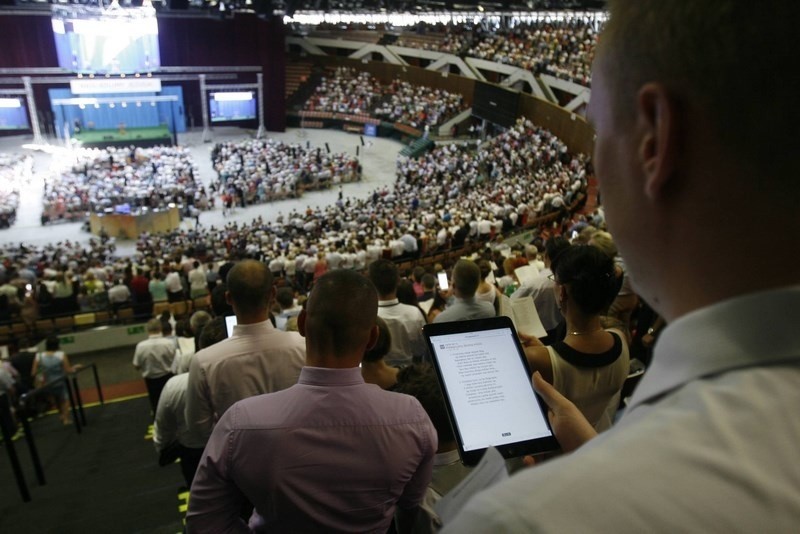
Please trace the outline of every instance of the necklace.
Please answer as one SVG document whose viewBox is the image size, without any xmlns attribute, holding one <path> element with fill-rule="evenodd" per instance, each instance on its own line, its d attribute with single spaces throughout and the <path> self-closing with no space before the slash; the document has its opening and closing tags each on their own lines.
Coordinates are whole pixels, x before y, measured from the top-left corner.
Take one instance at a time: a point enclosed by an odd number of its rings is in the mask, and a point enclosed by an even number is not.
<svg viewBox="0 0 800 534">
<path fill-rule="evenodd" d="M 583 332 L 573 331 L 575 332 L 569 332 L 568 335 L 575 336 L 586 335 L 605 330 L 602 327 L 597 329 L 589 331 Z"/>
</svg>

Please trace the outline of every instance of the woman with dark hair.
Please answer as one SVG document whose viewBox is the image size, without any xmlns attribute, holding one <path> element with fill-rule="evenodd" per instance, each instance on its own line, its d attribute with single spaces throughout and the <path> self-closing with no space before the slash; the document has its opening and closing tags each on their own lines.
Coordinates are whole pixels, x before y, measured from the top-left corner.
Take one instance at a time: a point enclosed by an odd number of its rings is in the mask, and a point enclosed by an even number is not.
<svg viewBox="0 0 800 534">
<path fill-rule="evenodd" d="M 416 293 L 414 289 L 413 282 L 405 278 L 399 280 L 396 291 L 397 298 L 400 303 L 410 305 L 416 307 L 420 312 L 425 320 L 427 320 L 426 314 L 420 306 Z"/>
<path fill-rule="evenodd" d="M 376 321 L 379 331 L 378 339 L 373 347 L 365 352 L 363 358 L 361 366 L 361 373 L 365 382 L 377 385 L 383 389 L 392 391 L 397 383 L 399 369 L 388 365 L 383 359 L 389 351 L 391 346 L 391 334 L 385 321 L 381 318 L 377 317 Z"/>
<path fill-rule="evenodd" d="M 541 372 L 541 376 L 575 404 L 599 432 L 609 428 L 619 403 L 619 394 L 629 372 L 629 355 L 625 332 L 617 329 L 607 329 L 602 326 L 601 315 L 615 298 L 618 289 L 613 261 L 593 246 L 575 246 L 563 251 L 552 264 L 555 296 L 567 325 L 565 340 L 543 347 L 535 338 L 524 338 L 528 360 L 533 370 Z"/>
<path fill-rule="evenodd" d="M 63 425 L 70 424 L 68 409 L 68 395 L 66 383 L 62 381 L 57 384 L 48 385 L 69 373 L 77 370 L 79 366 L 72 367 L 65 353 L 59 350 L 60 344 L 59 339 L 54 333 L 47 337 L 45 345 L 45 351 L 36 354 L 31 372 L 37 387 L 45 386 L 53 397 L 60 414 Z M 37 374 L 41 374 L 41 379 L 37 380 Z"/>
<path fill-rule="evenodd" d="M 481 274 L 481 281 L 474 297 L 479 300 L 483 300 L 493 305 L 496 312 L 499 307 L 499 300 L 496 296 L 501 293 L 497 286 L 489 283 L 487 279 L 492 273 L 491 264 L 486 260 L 481 260 L 477 263 Z"/>
</svg>

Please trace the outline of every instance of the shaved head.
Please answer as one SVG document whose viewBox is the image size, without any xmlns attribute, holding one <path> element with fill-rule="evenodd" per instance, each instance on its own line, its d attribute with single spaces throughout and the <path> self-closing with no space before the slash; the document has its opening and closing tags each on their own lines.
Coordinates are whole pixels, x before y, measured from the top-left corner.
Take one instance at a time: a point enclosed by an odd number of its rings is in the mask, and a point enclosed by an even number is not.
<svg viewBox="0 0 800 534">
<path fill-rule="evenodd" d="M 235 264 L 227 276 L 227 289 L 231 302 L 240 313 L 254 314 L 267 310 L 272 290 L 273 278 L 267 266 L 263 263 L 253 260 L 245 260 Z"/>
<path fill-rule="evenodd" d="M 312 353 L 322 352 L 327 356 L 344 357 L 358 352 L 358 361 L 371 343 L 370 338 L 376 323 L 378 296 L 374 285 L 365 277 L 355 272 L 341 269 L 329 272 L 316 281 L 306 306 L 303 333 L 307 341 L 307 352 Z"/>
</svg>

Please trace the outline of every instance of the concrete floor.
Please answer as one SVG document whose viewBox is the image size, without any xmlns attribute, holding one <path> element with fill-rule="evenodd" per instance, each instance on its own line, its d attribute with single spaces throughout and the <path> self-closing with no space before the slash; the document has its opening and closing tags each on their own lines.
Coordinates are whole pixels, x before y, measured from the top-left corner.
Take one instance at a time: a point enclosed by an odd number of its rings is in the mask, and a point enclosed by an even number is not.
<svg viewBox="0 0 800 534">
<path fill-rule="evenodd" d="M 58 140 L 50 140 L 46 151 L 23 149 L 23 145 L 30 142 L 31 136 L 0 138 L 0 151 L 13 153 L 26 152 L 34 156 L 34 179 L 20 193 L 20 205 L 16 222 L 12 228 L 0 230 L 0 245 L 22 242 L 39 245 L 70 239 L 86 242 L 93 236 L 81 230 L 82 223 L 57 223 L 42 227 L 40 221 L 44 180 L 55 173 L 69 153 Z M 290 129 L 285 132 L 266 132 L 269 137 L 285 141 L 323 147 L 327 143 L 332 151 L 355 155 L 358 146 L 363 170 L 363 181 L 343 185 L 344 197 L 365 198 L 374 190 L 394 183 L 397 153 L 404 147 L 397 141 L 381 138 L 364 138 L 365 143 L 362 147 L 359 135 L 334 130 Z M 230 220 L 248 222 L 260 215 L 266 220 L 272 220 L 281 212 L 285 213 L 295 208 L 325 206 L 334 203 L 338 195 L 338 187 L 325 191 L 307 192 L 300 198 L 240 208 L 231 216 L 223 218 L 218 200 L 215 210 L 204 212 L 200 218 L 201 226 L 221 225 Z M 191 151 L 200 170 L 198 178 L 203 184 L 209 185 L 216 177 L 211 165 L 210 152 L 215 142 L 243 139 L 253 136 L 253 132 L 234 128 L 214 128 L 212 142 L 203 143 L 200 130 L 179 135 L 178 142 Z M 134 251 L 134 241 L 121 241 L 117 243 L 119 256 L 127 256 Z M 185 221 L 187 228 L 193 225 L 193 221 Z"/>
</svg>

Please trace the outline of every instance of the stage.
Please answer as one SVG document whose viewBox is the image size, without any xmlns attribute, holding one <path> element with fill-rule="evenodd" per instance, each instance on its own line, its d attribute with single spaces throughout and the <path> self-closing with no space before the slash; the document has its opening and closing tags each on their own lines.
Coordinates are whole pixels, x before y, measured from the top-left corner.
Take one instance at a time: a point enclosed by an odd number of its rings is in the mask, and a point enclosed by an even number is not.
<svg viewBox="0 0 800 534">
<path fill-rule="evenodd" d="M 106 214 L 91 213 L 90 218 L 90 230 L 92 234 L 99 236 L 103 232 L 108 236 L 120 239 L 137 239 L 142 232 L 157 233 L 169 232 L 180 226 L 181 218 L 177 206 L 164 210 L 155 210 L 133 215 L 112 213 Z"/>
<path fill-rule="evenodd" d="M 166 125 L 156 127 L 128 128 L 124 130 L 116 129 L 95 130 L 85 129 L 78 133 L 74 134 L 73 138 L 78 141 L 85 147 L 95 147 L 102 148 L 112 146 L 125 146 L 148 147 L 164 145 L 169 146 L 173 145 L 173 137 Z"/>
</svg>

